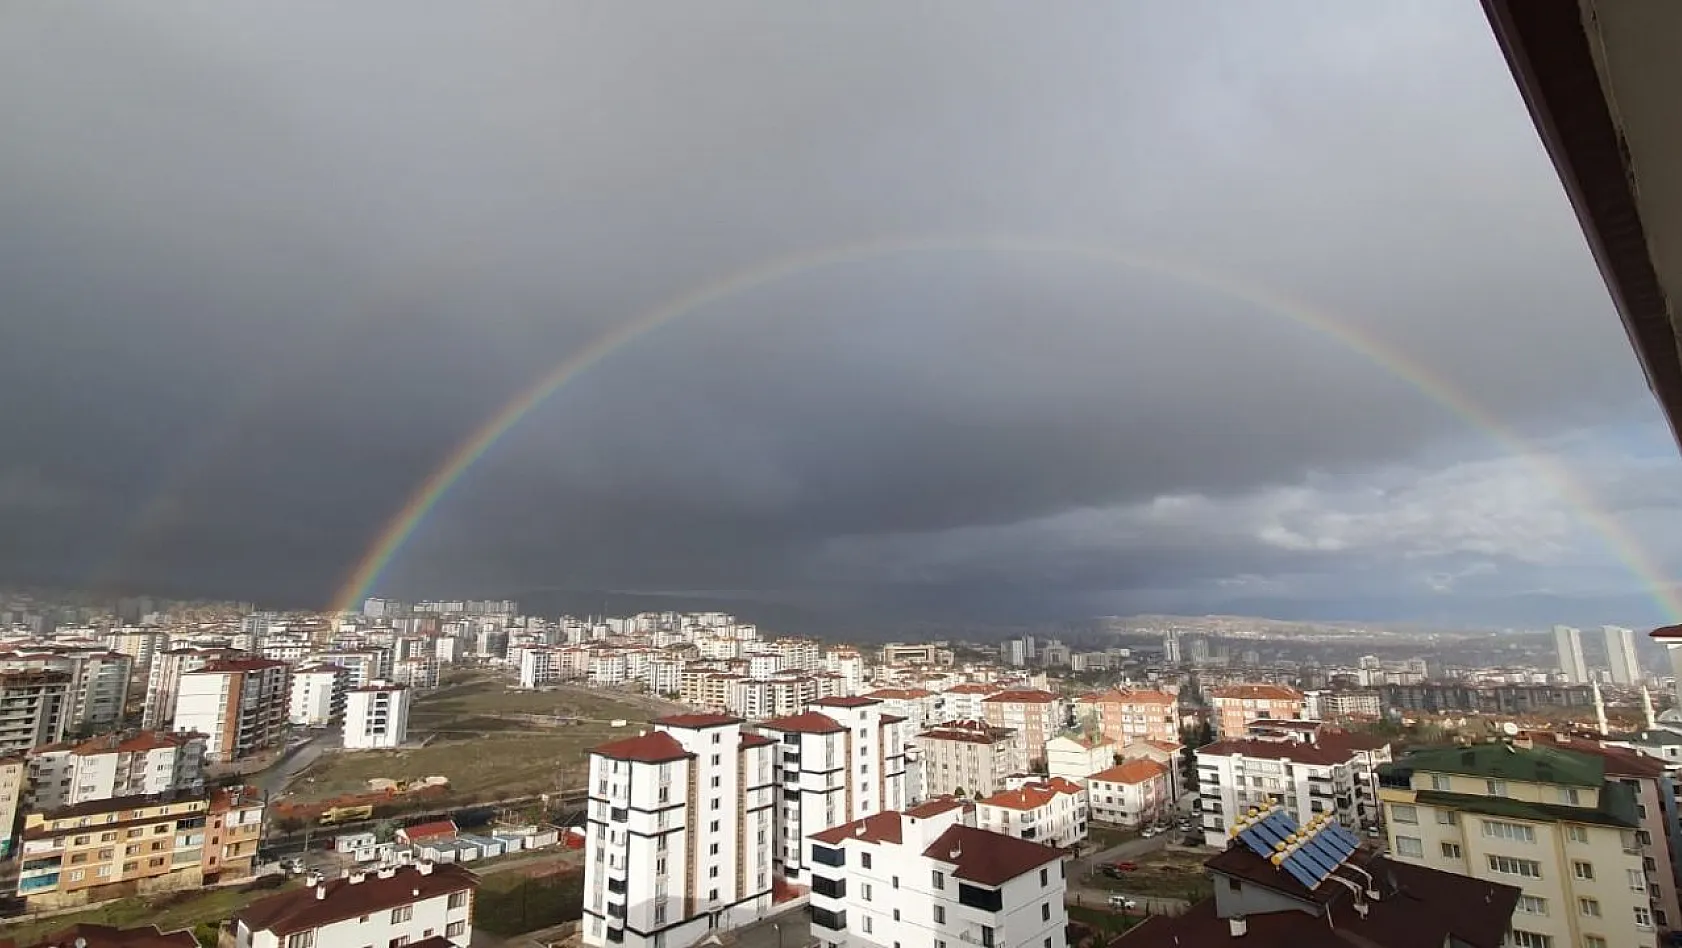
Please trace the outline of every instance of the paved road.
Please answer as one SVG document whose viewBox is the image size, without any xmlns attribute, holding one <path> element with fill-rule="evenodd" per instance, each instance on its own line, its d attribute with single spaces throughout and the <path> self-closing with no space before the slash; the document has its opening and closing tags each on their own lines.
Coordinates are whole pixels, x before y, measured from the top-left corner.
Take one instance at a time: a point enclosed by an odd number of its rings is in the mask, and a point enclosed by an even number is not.
<svg viewBox="0 0 1682 948">
<path fill-rule="evenodd" d="M 328 749 L 337 746 L 342 739 L 341 733 L 335 729 L 322 729 L 311 734 L 304 743 L 292 747 L 271 767 L 250 777 L 248 781 L 258 787 L 272 799 L 283 793 L 292 780 Z"/>
<path fill-rule="evenodd" d="M 817 942 L 811 934 L 806 909 L 802 907 L 789 911 L 774 919 L 764 921 L 734 931 L 738 948 L 807 948 Z"/>
</svg>

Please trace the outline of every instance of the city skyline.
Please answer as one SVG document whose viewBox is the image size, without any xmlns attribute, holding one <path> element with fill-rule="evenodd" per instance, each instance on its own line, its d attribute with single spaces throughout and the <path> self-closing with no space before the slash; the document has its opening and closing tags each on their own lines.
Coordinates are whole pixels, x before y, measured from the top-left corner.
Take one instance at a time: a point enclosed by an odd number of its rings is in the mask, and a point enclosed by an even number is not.
<svg viewBox="0 0 1682 948">
<path fill-rule="evenodd" d="M 1682 497 L 1676 456 L 1561 189 L 1476 7 L 1178 6 L 1032 13 L 1008 5 L 856 4 L 834 11 L 720 3 L 676 13 L 617 6 L 582 24 L 545 4 L 470 11 L 182 8 L 142 21 L 115 10 L 19 11 L 0 70 L 0 168 L 19 223 L 0 244 L 0 293 L 12 332 L 0 368 L 20 393 L 0 414 L 0 580 L 319 607 L 356 594 L 524 597 L 536 590 L 737 600 L 855 618 L 1033 619 L 1160 612 L 1506 625 L 1649 626 L 1681 621 Z"/>
</svg>

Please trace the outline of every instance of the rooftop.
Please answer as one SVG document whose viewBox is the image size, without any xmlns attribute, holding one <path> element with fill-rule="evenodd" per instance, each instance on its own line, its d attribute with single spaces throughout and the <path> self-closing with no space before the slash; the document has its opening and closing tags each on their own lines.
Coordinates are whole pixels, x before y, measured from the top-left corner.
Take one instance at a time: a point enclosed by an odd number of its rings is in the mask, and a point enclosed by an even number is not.
<svg viewBox="0 0 1682 948">
<path fill-rule="evenodd" d="M 1090 776 L 1089 780 L 1109 783 L 1136 784 L 1167 775 L 1170 770 L 1168 766 L 1160 762 L 1144 758 L 1133 758 L 1113 767 Z"/>
<path fill-rule="evenodd" d="M 399 867 L 387 879 L 370 872 L 354 883 L 350 878 L 332 879 L 319 885 L 274 895 L 254 903 L 236 915 L 239 922 L 254 931 L 267 931 L 282 936 L 464 890 L 475 889 L 479 883 L 477 875 L 456 864 L 438 864 L 425 871 L 419 866 Z"/>
<path fill-rule="evenodd" d="M 952 875 L 957 879 L 987 886 L 998 886 L 1038 868 L 1061 860 L 1065 854 L 1063 850 L 1011 836 L 963 825 L 951 826 L 923 852 L 923 856 L 953 866 Z"/>
<path fill-rule="evenodd" d="M 1594 788 L 1599 788 L 1605 782 L 1605 766 L 1598 756 L 1546 746 L 1525 748 L 1499 741 L 1466 746 L 1419 749 L 1410 753 L 1393 766 L 1396 772 L 1426 772 L 1465 775 L 1493 779 Z"/>
<path fill-rule="evenodd" d="M 1053 778 L 1042 783 L 1026 784 L 1015 790 L 1008 790 L 997 793 L 978 801 L 980 805 L 1020 810 L 1038 809 L 1053 802 L 1059 794 L 1079 795 L 1082 791 L 1079 786 L 1061 778 Z"/>
<path fill-rule="evenodd" d="M 690 713 L 671 715 L 655 719 L 652 724 L 687 729 L 706 729 L 743 723 L 743 719 L 732 715 L 715 713 Z"/>
<path fill-rule="evenodd" d="M 31 948 L 197 948 L 197 942 L 190 931 L 184 930 L 164 934 L 153 924 L 124 929 L 111 926 L 88 923 L 78 923 L 54 932 L 32 944 Z"/>
<path fill-rule="evenodd" d="M 686 759 L 692 755 L 672 736 L 662 731 L 653 731 L 638 736 L 605 743 L 592 749 L 591 753 L 611 759 L 650 763 L 662 763 Z"/>
<path fill-rule="evenodd" d="M 809 711 L 797 715 L 768 719 L 757 724 L 762 728 L 786 732 L 814 734 L 844 733 L 849 729 L 829 716 L 817 712 Z"/>
</svg>

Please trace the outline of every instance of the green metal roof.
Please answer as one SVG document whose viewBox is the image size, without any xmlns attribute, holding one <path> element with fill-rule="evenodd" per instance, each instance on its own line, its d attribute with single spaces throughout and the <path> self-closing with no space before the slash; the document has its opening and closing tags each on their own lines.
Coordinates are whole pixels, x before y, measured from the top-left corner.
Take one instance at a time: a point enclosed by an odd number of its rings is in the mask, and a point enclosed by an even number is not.
<svg viewBox="0 0 1682 948">
<path fill-rule="evenodd" d="M 1391 770 L 1399 774 L 1414 772 L 1454 774 L 1493 779 L 1594 788 L 1600 788 L 1605 781 L 1604 761 L 1597 756 L 1548 747 L 1525 748 L 1503 743 L 1486 743 L 1473 745 L 1416 750 L 1395 763 Z"/>
<path fill-rule="evenodd" d="M 1634 790 L 1616 781 L 1608 781 L 1600 788 L 1599 808 L 1574 807 L 1566 805 L 1534 803 L 1508 798 L 1424 790 L 1415 793 L 1418 804 L 1486 815 L 1539 822 L 1566 822 L 1634 829 L 1640 826 Z"/>
</svg>

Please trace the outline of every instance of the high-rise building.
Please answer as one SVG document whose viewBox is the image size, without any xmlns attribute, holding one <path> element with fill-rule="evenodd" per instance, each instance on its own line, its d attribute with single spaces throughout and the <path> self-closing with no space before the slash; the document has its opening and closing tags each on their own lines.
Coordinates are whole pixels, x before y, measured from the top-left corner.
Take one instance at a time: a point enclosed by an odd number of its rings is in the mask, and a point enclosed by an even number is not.
<svg viewBox="0 0 1682 948">
<path fill-rule="evenodd" d="M 28 760 L 29 788 L 27 803 L 31 810 L 52 812 L 68 806 L 126 797 L 203 793 L 204 783 L 203 765 L 206 740 L 202 735 L 144 731 L 127 735 L 105 734 L 74 745 L 54 744 L 30 753 Z"/>
<path fill-rule="evenodd" d="M 1418 751 L 1396 762 L 1380 778 L 1392 859 L 1520 887 L 1522 894 L 1512 924 L 1511 945 L 1654 946 L 1657 941 L 1651 882 L 1643 862 L 1636 794 L 1628 784 L 1607 777 L 1603 761 L 1595 756 L 1540 746 L 1527 748 L 1501 742 Z"/>
<path fill-rule="evenodd" d="M 276 746 L 284 736 L 290 695 L 287 664 L 278 661 L 248 658 L 216 661 L 180 676 L 172 731 L 194 731 L 207 736 L 206 759 L 223 764 Z"/>
<path fill-rule="evenodd" d="M 1589 680 L 1581 642 L 1580 630 L 1574 627 L 1555 625 L 1554 630 L 1557 660 L 1560 671 L 1568 684 L 1584 684 Z"/>
<path fill-rule="evenodd" d="M 143 707 L 142 726 L 147 729 L 171 729 L 176 710 L 181 676 L 216 660 L 237 658 L 241 653 L 231 649 L 191 647 L 159 651 L 155 653 L 149 667 L 145 703 Z"/>
<path fill-rule="evenodd" d="M 1183 661 L 1180 638 L 1177 630 L 1170 630 L 1163 634 L 1163 655 L 1165 664 L 1178 665 Z"/>
<path fill-rule="evenodd" d="M 710 930 L 741 927 L 765 915 L 772 905 L 772 852 L 777 783 L 773 768 L 778 743 L 765 735 L 742 732 L 743 719 L 719 714 L 683 714 L 655 720 L 655 730 L 596 747 L 591 752 L 582 935 L 585 946 L 626 945 L 635 948 L 694 944 Z"/>
<path fill-rule="evenodd" d="M 1634 633 L 1632 629 L 1608 625 L 1602 627 L 1605 640 L 1609 667 L 1614 684 L 1632 686 L 1642 681 L 1643 675 L 1636 649 Z"/>
<path fill-rule="evenodd" d="M 811 868 L 803 863 L 803 840 L 810 834 L 874 813 L 898 809 L 907 804 L 906 755 L 910 732 L 904 717 L 884 713 L 882 701 L 863 697 L 837 697 L 815 700 L 808 711 L 795 715 L 769 719 L 754 726 L 778 744 L 781 792 L 774 824 L 773 859 L 783 877 L 807 885 Z"/>
<path fill-rule="evenodd" d="M 343 734 L 343 746 L 348 750 L 397 748 L 405 742 L 407 722 L 411 693 L 408 686 L 386 682 L 376 682 L 348 691 L 346 695 Z"/>
<path fill-rule="evenodd" d="M 347 672 L 337 665 L 311 665 L 293 669 L 290 686 L 289 711 L 289 723 L 295 726 L 314 728 L 326 727 L 344 712 Z"/>
<path fill-rule="evenodd" d="M 25 752 L 35 747 L 60 741 L 65 735 L 71 675 L 58 671 L 21 671 L 0 673 L 0 755 Z"/>
</svg>

